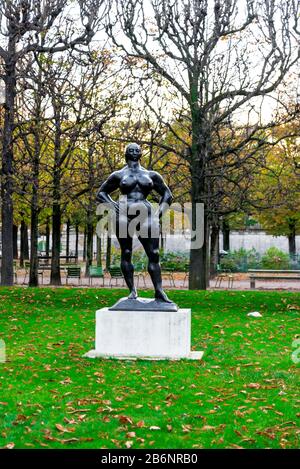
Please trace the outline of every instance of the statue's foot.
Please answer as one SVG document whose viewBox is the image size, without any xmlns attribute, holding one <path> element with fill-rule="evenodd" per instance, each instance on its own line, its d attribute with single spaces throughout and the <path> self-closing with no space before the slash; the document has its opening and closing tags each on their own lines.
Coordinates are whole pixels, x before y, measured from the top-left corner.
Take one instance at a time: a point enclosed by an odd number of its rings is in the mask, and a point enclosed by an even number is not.
<svg viewBox="0 0 300 469">
<path fill-rule="evenodd" d="M 137 299 L 137 295 L 138 297 L 137 293 L 136 288 L 133 288 L 130 293 L 128 297 L 128 299 Z"/>
<path fill-rule="evenodd" d="M 172 301 L 167 297 L 166 293 L 162 290 L 157 290 L 155 293 L 155 299 L 158 301 L 169 303 L 173 303 L 173 301 Z"/>
</svg>

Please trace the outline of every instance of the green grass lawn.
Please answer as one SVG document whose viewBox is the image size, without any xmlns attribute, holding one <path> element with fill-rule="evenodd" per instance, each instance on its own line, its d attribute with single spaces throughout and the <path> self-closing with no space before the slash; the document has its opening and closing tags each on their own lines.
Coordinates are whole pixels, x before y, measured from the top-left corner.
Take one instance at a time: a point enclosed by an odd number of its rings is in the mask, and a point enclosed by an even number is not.
<svg viewBox="0 0 300 469">
<path fill-rule="evenodd" d="M 111 304 L 124 295 L 124 290 L 96 289 L 49 289 L 1 288 L 0 293 L 0 338 L 5 340 L 8 360 L 0 365 L 0 447 L 31 448 L 167 448 L 299 448 L 300 426 L 299 365 L 294 364 L 291 358 L 293 340 L 300 336 L 300 294 L 284 292 L 238 292 L 230 291 L 202 292 L 172 291 L 169 296 L 182 307 L 192 307 L 192 349 L 205 351 L 202 361 L 124 361 L 81 358 L 83 354 L 94 347 L 94 330 L 95 310 Z M 261 311 L 263 318 L 252 318 L 245 315 L 251 311 Z M 149 290 L 144 296 L 152 295 Z"/>
</svg>

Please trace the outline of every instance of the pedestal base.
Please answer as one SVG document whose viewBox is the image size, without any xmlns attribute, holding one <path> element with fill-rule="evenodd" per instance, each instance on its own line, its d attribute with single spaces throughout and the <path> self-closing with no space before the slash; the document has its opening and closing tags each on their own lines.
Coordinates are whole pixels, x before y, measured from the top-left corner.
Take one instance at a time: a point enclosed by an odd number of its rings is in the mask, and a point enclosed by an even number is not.
<svg viewBox="0 0 300 469">
<path fill-rule="evenodd" d="M 94 349 L 90 350 L 90 351 L 83 355 L 83 357 L 88 358 L 101 358 L 106 359 L 129 360 L 149 360 L 153 361 L 164 360 L 168 360 L 175 361 L 183 359 L 194 360 L 201 360 L 203 356 L 204 352 L 202 351 L 191 351 L 189 355 L 184 357 L 179 357 L 175 358 L 167 356 L 165 357 L 160 357 L 138 356 L 108 355 L 100 354 Z"/>
<path fill-rule="evenodd" d="M 199 352 L 191 351 L 190 347 L 191 335 L 191 309 L 178 309 L 178 311 L 120 311 L 116 310 L 112 311 L 107 308 L 102 308 L 96 312 L 96 334 L 95 349 L 88 352 L 84 356 L 88 358 L 111 358 L 131 360 L 137 359 L 160 360 L 166 359 L 171 360 L 187 359 L 200 360 L 204 352 Z"/>
</svg>

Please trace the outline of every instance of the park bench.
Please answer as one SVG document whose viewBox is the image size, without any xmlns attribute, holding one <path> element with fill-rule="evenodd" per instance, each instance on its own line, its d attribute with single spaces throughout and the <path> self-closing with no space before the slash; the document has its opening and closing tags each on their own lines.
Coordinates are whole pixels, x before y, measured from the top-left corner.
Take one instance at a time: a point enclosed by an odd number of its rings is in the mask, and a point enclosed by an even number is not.
<svg viewBox="0 0 300 469">
<path fill-rule="evenodd" d="M 67 266 L 66 269 L 66 284 L 68 284 L 68 280 L 71 279 L 78 279 L 78 284 L 80 284 L 81 278 L 81 267 L 79 266 Z"/>
<path fill-rule="evenodd" d="M 250 287 L 251 289 L 255 289 L 255 284 L 257 280 L 300 280 L 300 270 L 271 270 L 253 269 L 249 269 Z"/>
<path fill-rule="evenodd" d="M 101 266 L 89 266 L 89 273 L 88 271 L 89 279 L 89 284 L 92 285 L 92 279 L 95 278 L 102 278 L 102 283 L 104 287 L 104 275 L 103 270 Z"/>
</svg>

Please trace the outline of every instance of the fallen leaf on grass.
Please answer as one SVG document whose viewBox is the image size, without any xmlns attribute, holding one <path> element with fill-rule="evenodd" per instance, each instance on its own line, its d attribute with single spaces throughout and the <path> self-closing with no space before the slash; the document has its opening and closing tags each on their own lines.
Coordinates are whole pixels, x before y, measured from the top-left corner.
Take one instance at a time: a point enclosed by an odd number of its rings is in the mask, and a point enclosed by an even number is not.
<svg viewBox="0 0 300 469">
<path fill-rule="evenodd" d="M 68 433 L 75 432 L 75 428 L 72 427 L 68 429 L 69 428 L 64 427 L 60 424 L 55 424 L 56 429 L 60 432 L 64 433 Z"/>
<path fill-rule="evenodd" d="M 120 442 L 119 441 L 115 439 L 111 439 L 111 443 L 112 442 L 118 447 L 120 447 Z"/>
<path fill-rule="evenodd" d="M 78 438 L 71 438 L 70 439 L 56 440 L 61 442 L 59 443 L 66 444 L 80 441 Z"/>
<path fill-rule="evenodd" d="M 288 310 L 300 310 L 300 306 L 293 304 L 288 304 L 287 307 Z"/>
<path fill-rule="evenodd" d="M 261 385 L 258 383 L 250 383 L 246 386 L 249 388 L 254 389 L 260 389 Z"/>
<path fill-rule="evenodd" d="M 138 421 L 136 425 L 138 428 L 142 428 L 145 427 L 145 423 L 142 419 L 141 421 Z"/>
<path fill-rule="evenodd" d="M 45 429 L 44 434 L 45 432 L 44 436 L 44 440 L 45 439 L 49 441 L 60 441 L 57 438 L 53 437 L 51 432 L 50 429 Z"/>
<path fill-rule="evenodd" d="M 68 424 L 77 424 L 76 420 L 74 419 L 69 419 L 66 417 L 64 417 L 64 422 Z"/>
<path fill-rule="evenodd" d="M 27 420 L 27 417 L 26 416 L 22 414 L 18 414 L 14 422 L 13 421 L 13 425 L 17 425 L 19 422 L 23 422 Z"/>
<path fill-rule="evenodd" d="M 7 444 L 4 448 L 5 449 L 13 449 L 15 447 L 15 443 L 11 442 Z"/>
<path fill-rule="evenodd" d="M 215 427 L 214 426 L 206 425 L 202 427 L 202 430 L 205 431 L 210 431 L 215 430 Z"/>
<path fill-rule="evenodd" d="M 175 394 L 171 393 L 169 393 L 166 397 L 166 401 L 173 400 L 175 400 L 179 398 L 179 396 Z"/>
<path fill-rule="evenodd" d="M 263 431 L 256 431 L 256 433 L 262 436 L 264 436 L 272 440 L 274 440 L 276 436 L 275 433 L 267 430 Z"/>
<path fill-rule="evenodd" d="M 132 425 L 133 424 L 133 420 L 130 418 L 126 416 L 119 416 L 119 422 L 123 424 L 128 424 Z"/>
<path fill-rule="evenodd" d="M 64 385 L 71 384 L 72 382 L 71 378 L 67 378 L 64 380 L 60 381 L 60 384 Z"/>
<path fill-rule="evenodd" d="M 252 438 L 248 438 L 246 437 L 242 439 L 241 442 L 245 442 L 254 443 L 252 444 L 256 443 L 256 440 Z"/>
<path fill-rule="evenodd" d="M 86 409 L 79 409 L 68 411 L 67 412 L 68 414 L 72 414 L 80 412 L 88 412 L 92 409 L 84 408 Z"/>
<path fill-rule="evenodd" d="M 192 425 L 185 424 L 187 425 L 182 425 L 182 429 L 184 433 L 187 433 L 191 431 L 192 429 Z"/>
</svg>

